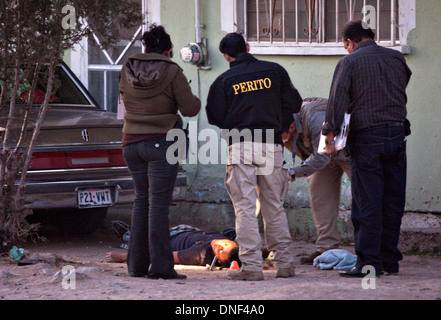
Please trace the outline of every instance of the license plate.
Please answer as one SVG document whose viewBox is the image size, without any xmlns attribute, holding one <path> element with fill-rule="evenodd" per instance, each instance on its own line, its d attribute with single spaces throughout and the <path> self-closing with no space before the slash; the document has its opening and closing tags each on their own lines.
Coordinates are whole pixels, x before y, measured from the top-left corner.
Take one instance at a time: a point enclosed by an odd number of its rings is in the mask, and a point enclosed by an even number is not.
<svg viewBox="0 0 441 320">
<path fill-rule="evenodd" d="M 84 207 L 103 207 L 112 205 L 112 201 L 111 192 L 110 188 L 98 188 L 94 189 L 83 189 L 77 191 L 78 201 L 79 208 Z"/>
</svg>

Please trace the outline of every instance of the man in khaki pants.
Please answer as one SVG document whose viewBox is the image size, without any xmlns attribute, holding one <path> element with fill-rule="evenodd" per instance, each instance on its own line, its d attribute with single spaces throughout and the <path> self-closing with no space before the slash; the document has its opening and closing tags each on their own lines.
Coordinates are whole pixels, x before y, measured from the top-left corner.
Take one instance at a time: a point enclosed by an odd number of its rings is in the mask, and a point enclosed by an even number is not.
<svg viewBox="0 0 441 320">
<path fill-rule="evenodd" d="M 265 239 L 268 250 L 276 252 L 274 259 L 277 263 L 278 270 L 276 277 L 286 277 L 294 275 L 293 259 L 289 250 L 292 240 L 289 232 L 286 215 L 283 204 L 288 188 L 288 170 L 283 164 L 283 146 L 252 142 L 233 143 L 229 148 L 229 155 L 225 180 L 226 187 L 234 206 L 236 218 L 236 241 L 240 246 L 239 253 L 244 272 L 240 271 L 229 275 L 232 279 L 245 277 L 245 280 L 256 280 L 263 279 L 262 268 L 262 241 L 259 231 L 257 216 L 256 203 L 258 199 L 265 227 Z"/>
<path fill-rule="evenodd" d="M 294 121 L 291 126 L 289 132 L 282 134 L 286 147 L 293 152 L 293 140 L 296 155 L 303 160 L 300 164 L 294 167 L 291 172 L 293 179 L 302 177 L 306 177 L 308 184 L 311 208 L 312 213 L 317 233 L 316 247 L 316 251 L 307 257 L 301 258 L 301 264 L 312 264 L 315 258 L 328 250 L 340 247 L 340 237 L 337 225 L 340 197 L 342 176 L 345 172 L 350 180 L 351 174 L 350 159 L 344 155 L 344 150 L 340 151 L 335 155 L 331 156 L 325 153 L 319 153 L 318 148 L 322 129 L 326 113 L 326 109 L 328 100 L 323 98 L 306 98 L 303 103 L 300 112 L 294 115 Z"/>
<path fill-rule="evenodd" d="M 229 155 L 225 184 L 235 209 L 237 242 L 239 246 L 239 257 L 242 263 L 241 270 L 229 270 L 228 277 L 234 280 L 263 280 L 261 248 L 262 244 L 256 214 L 256 199 L 260 201 L 267 247 L 269 251 L 274 251 L 277 270 L 276 277 L 289 277 L 294 276 L 293 258 L 289 251 L 289 247 L 292 241 L 283 204 L 286 193 L 288 180 L 287 168 L 283 168 L 283 143 L 281 137 L 283 131 L 288 130 L 293 114 L 300 110 L 302 99 L 292 84 L 286 70 L 276 63 L 258 60 L 248 53 L 249 47 L 240 34 L 230 33 L 222 39 L 219 48 L 225 58 L 230 64 L 230 69 L 218 77 L 212 85 L 208 94 L 206 110 L 209 123 L 228 131 Z"/>
</svg>

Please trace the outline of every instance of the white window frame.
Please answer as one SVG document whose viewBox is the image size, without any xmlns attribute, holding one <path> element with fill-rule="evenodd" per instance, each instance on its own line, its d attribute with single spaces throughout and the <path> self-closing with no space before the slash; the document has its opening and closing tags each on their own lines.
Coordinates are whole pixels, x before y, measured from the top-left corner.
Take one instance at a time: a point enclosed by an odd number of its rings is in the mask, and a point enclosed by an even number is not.
<svg viewBox="0 0 441 320">
<path fill-rule="evenodd" d="M 111 72 L 120 71 L 122 67 L 122 58 L 129 48 L 136 42 L 135 38 L 146 31 L 151 24 L 155 23 L 159 25 L 160 23 L 160 0 L 142 0 L 142 10 L 144 14 L 145 12 L 143 24 L 137 29 L 131 41 L 124 41 L 125 48 L 118 58 L 113 60 L 104 48 L 102 51 L 109 63 L 107 64 L 89 64 L 89 60 L 87 51 L 89 39 L 84 38 L 72 48 L 70 55 L 71 67 L 72 70 L 81 81 L 85 87 L 89 89 L 89 71 L 104 71 L 104 83 L 103 87 L 104 91 L 104 97 L 106 97 L 107 83 L 106 84 L 107 78 L 106 73 Z M 100 46 L 99 39 L 94 35 L 94 40 L 96 45 Z M 103 109 L 108 110 L 106 99 L 104 99 Z"/>
<path fill-rule="evenodd" d="M 339 37 L 337 37 L 337 42 L 315 43 L 317 42 L 269 42 L 271 41 L 250 42 L 250 53 L 254 54 L 271 55 L 343 55 L 347 54 Z M 399 21 L 398 31 L 398 35 L 391 31 L 391 41 L 377 41 L 381 45 L 395 49 L 405 54 L 410 54 L 411 49 L 407 42 L 407 37 L 409 32 L 416 27 L 416 0 L 396 0 L 392 2 L 398 6 L 398 11 L 399 19 L 395 15 L 394 10 L 392 10 L 391 19 L 391 23 L 397 23 Z M 228 32 L 240 32 L 240 26 L 246 25 L 244 21 L 247 17 L 242 17 L 238 9 L 238 5 L 246 0 L 221 0 L 221 26 L 223 31 Z"/>
</svg>

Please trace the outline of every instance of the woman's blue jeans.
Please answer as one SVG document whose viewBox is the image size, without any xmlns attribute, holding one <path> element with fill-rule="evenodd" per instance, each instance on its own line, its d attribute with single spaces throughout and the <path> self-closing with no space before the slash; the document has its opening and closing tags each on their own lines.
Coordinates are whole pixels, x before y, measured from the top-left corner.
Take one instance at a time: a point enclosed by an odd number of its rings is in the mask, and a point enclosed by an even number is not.
<svg viewBox="0 0 441 320">
<path fill-rule="evenodd" d="M 136 192 L 132 214 L 130 239 L 128 249 L 127 265 L 129 274 L 135 276 L 143 276 L 150 274 L 175 275 L 172 249 L 170 245 L 169 220 L 169 207 L 171 203 L 179 165 L 175 164 L 169 164 L 166 158 L 167 148 L 174 142 L 163 139 L 155 141 L 143 141 L 123 146 L 123 155 L 133 178 Z"/>
<path fill-rule="evenodd" d="M 355 250 L 358 258 L 357 265 L 360 269 L 367 264 L 375 267 L 377 273 L 383 270 L 387 272 L 398 272 L 398 261 L 402 260 L 402 255 L 397 247 L 399 239 L 401 222 L 405 205 L 406 182 L 407 168 L 406 141 L 403 126 L 389 126 L 351 133 L 350 142 L 350 150 L 352 158 L 351 169 L 352 211 L 352 219 L 354 230 Z"/>
</svg>

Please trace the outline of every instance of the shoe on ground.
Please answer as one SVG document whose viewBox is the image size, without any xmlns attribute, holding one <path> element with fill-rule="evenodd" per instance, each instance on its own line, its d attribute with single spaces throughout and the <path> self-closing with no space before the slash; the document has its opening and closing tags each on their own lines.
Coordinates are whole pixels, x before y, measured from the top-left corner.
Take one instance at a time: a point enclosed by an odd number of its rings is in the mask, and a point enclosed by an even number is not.
<svg viewBox="0 0 441 320">
<path fill-rule="evenodd" d="M 294 277 L 295 275 L 295 265 L 293 264 L 290 265 L 292 266 L 285 268 L 278 268 L 276 274 L 276 278 L 285 278 Z"/>
<path fill-rule="evenodd" d="M 399 266 L 398 263 L 394 263 L 396 264 L 384 265 L 382 265 L 382 272 L 387 276 L 394 276 L 398 275 L 399 270 Z"/>
<path fill-rule="evenodd" d="M 178 280 L 182 280 L 187 278 L 187 276 L 182 274 L 174 273 L 176 274 L 165 274 L 153 273 L 149 273 L 147 276 L 148 279 L 152 279 L 156 280 L 158 279 L 171 280 L 175 279 Z"/>
<path fill-rule="evenodd" d="M 340 276 L 350 278 L 363 278 L 371 274 L 364 272 L 362 272 L 362 269 L 358 267 L 353 267 L 353 268 L 345 270 L 343 270 L 339 272 Z M 376 277 L 380 277 L 383 273 L 384 272 L 380 272 L 375 274 Z"/>
<path fill-rule="evenodd" d="M 254 281 L 259 281 L 264 280 L 264 276 L 262 271 L 248 271 L 241 269 L 237 269 L 235 270 L 229 270 L 228 273 L 228 278 L 231 280 L 235 280 Z"/>
<path fill-rule="evenodd" d="M 132 277 L 147 277 L 148 273 L 144 272 L 129 272 L 129 276 Z"/>
<path fill-rule="evenodd" d="M 111 223 L 112 229 L 117 236 L 122 239 L 125 233 L 130 230 L 130 226 L 127 224 L 121 221 L 117 220 L 112 220 Z"/>
<path fill-rule="evenodd" d="M 300 264 L 303 265 L 312 265 L 314 261 L 314 259 L 322 254 L 322 252 L 316 251 L 315 252 L 308 256 L 300 259 Z"/>
</svg>

